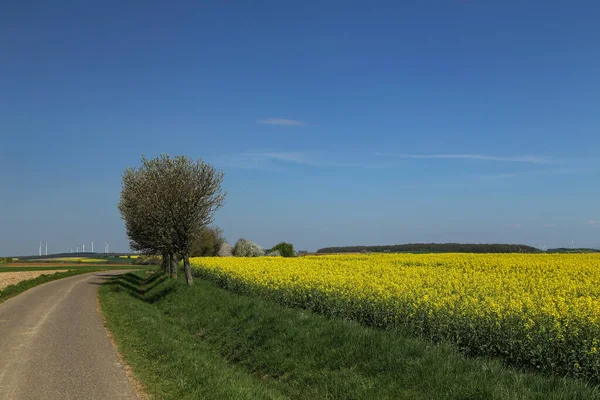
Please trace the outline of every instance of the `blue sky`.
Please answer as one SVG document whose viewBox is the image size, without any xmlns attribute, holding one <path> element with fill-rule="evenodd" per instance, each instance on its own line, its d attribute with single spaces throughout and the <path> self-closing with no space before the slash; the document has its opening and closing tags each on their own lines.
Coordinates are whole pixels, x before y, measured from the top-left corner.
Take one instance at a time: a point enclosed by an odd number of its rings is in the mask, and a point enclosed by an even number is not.
<svg viewBox="0 0 600 400">
<path fill-rule="evenodd" d="M 58 0 L 54 2 L 23 1 L 5 5 L 0 16 L 0 188 L 0 254 L 33 254 L 39 240 L 49 240 L 49 251 L 68 251 L 77 244 L 108 241 L 114 251 L 127 251 L 128 245 L 117 209 L 121 171 L 139 163 L 140 155 L 177 154 L 201 157 L 224 170 L 228 204 L 215 216 L 230 243 L 242 236 L 268 247 L 284 239 L 308 251 L 331 245 L 388 244 L 411 242 L 492 242 L 558 245 L 600 246 L 599 78 L 600 6 L 597 2 L 471 2 L 467 1 L 383 2 L 215 2 L 206 5 L 151 1 L 90 3 Z"/>
</svg>

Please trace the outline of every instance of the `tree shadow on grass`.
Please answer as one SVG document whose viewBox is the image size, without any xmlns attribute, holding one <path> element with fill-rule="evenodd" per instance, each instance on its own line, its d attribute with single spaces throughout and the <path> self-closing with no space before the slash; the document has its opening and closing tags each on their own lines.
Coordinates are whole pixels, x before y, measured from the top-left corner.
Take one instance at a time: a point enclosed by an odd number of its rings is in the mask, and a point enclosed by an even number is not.
<svg viewBox="0 0 600 400">
<path fill-rule="evenodd" d="M 114 276 L 115 275 L 107 275 L 102 278 L 103 282 L 90 282 L 90 284 L 99 285 L 104 285 L 109 286 L 111 291 L 125 291 L 131 296 L 139 300 L 152 304 L 166 297 L 175 290 L 175 286 L 167 284 L 169 276 L 161 272 L 156 272 L 146 279 L 140 277 L 132 273 Z"/>
<path fill-rule="evenodd" d="M 174 292 L 176 289 L 174 285 L 163 284 L 161 289 L 153 291 L 151 294 L 147 294 L 145 297 L 145 301 L 151 304 L 153 304 L 165 298 L 170 294 Z"/>
<path fill-rule="evenodd" d="M 127 273 L 127 274 L 120 275 L 118 276 L 119 278 L 128 282 L 133 285 L 142 286 L 145 284 L 145 279 L 142 278 L 135 274 L 131 273 Z"/>
<path fill-rule="evenodd" d="M 146 287 L 153 287 L 160 283 L 165 281 L 168 277 L 168 275 L 162 272 L 155 272 L 145 280 L 145 283 Z"/>
</svg>

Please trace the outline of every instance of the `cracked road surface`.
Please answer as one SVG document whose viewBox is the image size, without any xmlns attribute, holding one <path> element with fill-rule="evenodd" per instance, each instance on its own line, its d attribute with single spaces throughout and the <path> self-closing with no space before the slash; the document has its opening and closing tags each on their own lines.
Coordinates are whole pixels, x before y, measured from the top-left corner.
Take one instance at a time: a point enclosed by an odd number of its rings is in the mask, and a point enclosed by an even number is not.
<svg viewBox="0 0 600 400">
<path fill-rule="evenodd" d="M 96 294 L 99 284 L 124 271 L 103 271 L 56 280 L 28 290 L 0 305 L 0 400 L 56 399 L 67 400 L 73 399 L 98 400 L 139 399 L 116 352 L 108 338 L 97 308 Z"/>
</svg>

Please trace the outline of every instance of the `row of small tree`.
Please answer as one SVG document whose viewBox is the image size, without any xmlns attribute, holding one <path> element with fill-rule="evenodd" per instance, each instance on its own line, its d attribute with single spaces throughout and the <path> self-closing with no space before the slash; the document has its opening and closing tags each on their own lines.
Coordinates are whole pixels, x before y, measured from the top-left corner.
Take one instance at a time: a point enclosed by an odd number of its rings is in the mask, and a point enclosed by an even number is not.
<svg viewBox="0 0 600 400">
<path fill-rule="evenodd" d="M 292 243 L 281 242 L 272 248 L 267 250 L 253 242 L 242 238 L 237 241 L 234 248 L 226 242 L 222 229 L 215 226 L 211 226 L 202 229 L 197 236 L 192 239 L 192 244 L 190 248 L 190 257 L 211 257 L 215 256 L 226 257 L 230 256 L 245 257 L 272 256 L 294 257 L 296 255 Z"/>
<path fill-rule="evenodd" d="M 211 165 L 200 159 L 196 160 L 183 156 L 170 157 L 166 154 L 153 159 L 142 158 L 141 166 L 137 168 L 129 168 L 123 173 L 121 197 L 118 207 L 124 221 L 131 248 L 149 254 L 161 255 L 164 271 L 175 278 L 179 260 L 183 259 L 185 275 L 188 285 L 192 285 L 192 276 L 189 258 L 194 245 L 199 243 L 203 246 L 202 236 L 211 230 L 208 226 L 213 220 L 214 212 L 224 204 L 226 193 L 222 190 L 223 173 L 218 171 Z"/>
<path fill-rule="evenodd" d="M 237 241 L 235 245 L 231 250 L 231 255 L 239 257 L 248 257 L 271 256 L 293 257 L 295 254 L 292 244 L 284 242 L 278 244 L 269 250 L 266 250 L 255 243 L 242 238 Z M 226 255 L 224 250 L 221 255 Z"/>
</svg>

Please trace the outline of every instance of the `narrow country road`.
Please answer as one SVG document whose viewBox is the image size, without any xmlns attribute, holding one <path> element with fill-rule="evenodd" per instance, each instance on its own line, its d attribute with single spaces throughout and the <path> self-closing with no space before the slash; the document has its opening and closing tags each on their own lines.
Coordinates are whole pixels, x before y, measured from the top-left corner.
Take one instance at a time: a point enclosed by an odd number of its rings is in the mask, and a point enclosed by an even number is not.
<svg viewBox="0 0 600 400">
<path fill-rule="evenodd" d="M 61 400 L 83 399 L 88 400 L 137 399 L 135 391 L 108 337 L 97 308 L 96 294 L 100 283 L 124 271 L 103 271 L 57 280 L 31 289 L 11 299 L 0 305 L 0 400 L 24 400 L 28 399 Z"/>
</svg>

